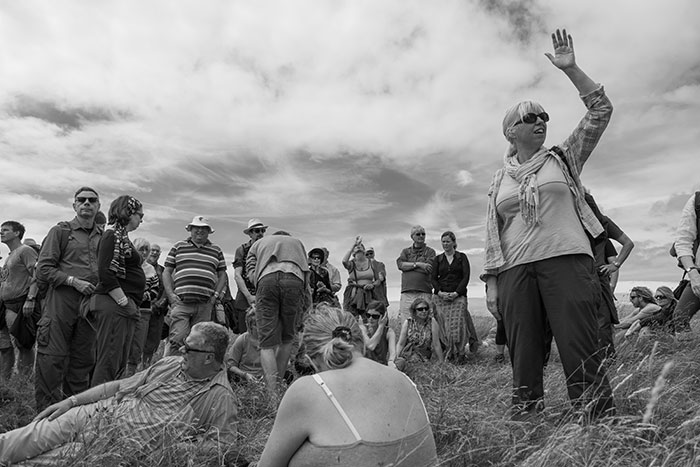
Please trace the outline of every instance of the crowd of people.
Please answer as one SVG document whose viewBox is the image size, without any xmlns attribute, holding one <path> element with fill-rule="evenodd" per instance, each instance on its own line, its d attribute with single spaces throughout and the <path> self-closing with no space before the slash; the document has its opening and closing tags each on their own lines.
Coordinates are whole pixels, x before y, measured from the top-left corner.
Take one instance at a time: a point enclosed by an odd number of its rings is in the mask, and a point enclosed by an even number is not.
<svg viewBox="0 0 700 467">
<path fill-rule="evenodd" d="M 0 278 L 0 377 L 10 379 L 16 362 L 18 373 L 33 374 L 37 416 L 31 424 L 0 435 L 0 465 L 40 456 L 59 456 L 79 432 L 84 440 L 98 432 L 98 412 L 121 434 L 139 439 L 139 450 L 157 449 L 167 436 L 219 449 L 236 445 L 237 404 L 231 384 L 263 383 L 278 416 L 258 465 L 433 465 L 437 459 L 431 427 L 420 395 L 407 375 L 411 366 L 436 360 L 463 364 L 481 343 L 468 308 L 467 288 L 472 270 L 467 255 L 457 249 L 457 238 L 451 230 L 441 233 L 442 254 L 426 244 L 426 230 L 418 224 L 410 229 L 412 244 L 401 251 L 395 263 L 401 274 L 401 292 L 396 329 L 389 320 L 386 265 L 375 258 L 375 250 L 358 235 L 340 261 L 349 275 L 341 301 L 341 276 L 323 245 L 307 249 L 301 240 L 280 229 L 267 236 L 268 225 L 253 217 L 242 232 L 250 238 L 235 249 L 233 268 L 235 290 L 229 282 L 223 250 L 209 239 L 215 231 L 207 217 L 197 215 L 185 227 L 188 237 L 175 243 L 160 266 L 161 247 L 143 238 L 130 238 L 144 220 L 144 204 L 130 195 L 117 196 L 103 216 L 98 191 L 83 186 L 74 193 L 75 218 L 52 226 L 41 245 L 23 239 L 26 230 L 17 220 L 1 223 L 0 239 L 11 249 Z M 557 147 L 544 147 L 549 116 L 537 102 L 523 101 L 508 110 L 501 125 L 509 147 L 488 191 L 484 272 L 487 307 L 496 319 L 496 360 L 504 361 L 507 346 L 513 373 L 512 417 L 515 421 L 536 416 L 544 407 L 543 369 L 547 364 L 552 340 L 556 341 L 573 407 L 591 419 L 614 414 L 615 406 L 604 362 L 615 357 L 615 341 L 659 332 L 688 333 L 690 319 L 700 308 L 700 276 L 697 256 L 700 195 L 692 196 L 684 208 L 674 252 L 688 278 L 679 289 L 634 287 L 629 296 L 635 312 L 619 320 L 614 293 L 617 273 L 635 244 L 612 220 L 601 213 L 592 195 L 583 186 L 579 175 L 609 122 L 613 108 L 601 85 L 595 83 L 576 64 L 571 36 L 558 29 L 552 36 L 554 55 L 546 54 L 553 65 L 564 72 L 579 93 L 588 111 L 569 137 Z M 19 327 L 30 333 L 29 341 L 19 337 Z M 162 342 L 163 358 L 154 358 Z"/>
</svg>

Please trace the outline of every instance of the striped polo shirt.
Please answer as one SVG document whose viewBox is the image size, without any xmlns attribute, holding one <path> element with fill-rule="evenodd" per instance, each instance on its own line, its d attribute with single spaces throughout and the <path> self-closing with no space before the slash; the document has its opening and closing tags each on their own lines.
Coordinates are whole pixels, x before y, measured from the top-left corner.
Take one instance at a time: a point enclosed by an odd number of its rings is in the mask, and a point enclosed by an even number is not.
<svg viewBox="0 0 700 467">
<path fill-rule="evenodd" d="M 174 292 L 184 302 L 206 302 L 213 296 L 218 278 L 218 273 L 227 269 L 222 249 L 208 241 L 200 247 L 196 245 L 188 238 L 175 244 L 171 249 L 165 261 L 165 267 L 173 269 Z"/>
</svg>

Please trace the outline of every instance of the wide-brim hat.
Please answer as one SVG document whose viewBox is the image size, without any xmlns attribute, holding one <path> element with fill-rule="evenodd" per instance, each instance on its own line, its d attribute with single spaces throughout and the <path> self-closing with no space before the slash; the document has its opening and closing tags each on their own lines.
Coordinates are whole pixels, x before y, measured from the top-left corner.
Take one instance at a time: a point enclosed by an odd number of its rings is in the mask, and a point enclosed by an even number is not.
<svg viewBox="0 0 700 467">
<path fill-rule="evenodd" d="M 325 259 L 325 252 L 320 248 L 313 248 L 313 249 L 309 251 L 308 256 L 310 258 L 314 255 L 319 255 L 320 257 L 321 263 L 323 263 Z"/>
<path fill-rule="evenodd" d="M 250 230 L 254 228 L 267 228 L 268 226 L 263 224 L 263 222 L 259 219 L 255 218 L 248 220 L 248 225 L 246 229 L 242 230 L 245 235 L 249 234 Z"/>
<path fill-rule="evenodd" d="M 192 227 L 196 226 L 197 227 L 208 227 L 210 231 L 210 233 L 214 233 L 215 232 L 211 225 L 210 224 L 208 218 L 207 218 L 203 216 L 195 216 L 192 221 L 184 229 L 188 230 Z"/>
</svg>

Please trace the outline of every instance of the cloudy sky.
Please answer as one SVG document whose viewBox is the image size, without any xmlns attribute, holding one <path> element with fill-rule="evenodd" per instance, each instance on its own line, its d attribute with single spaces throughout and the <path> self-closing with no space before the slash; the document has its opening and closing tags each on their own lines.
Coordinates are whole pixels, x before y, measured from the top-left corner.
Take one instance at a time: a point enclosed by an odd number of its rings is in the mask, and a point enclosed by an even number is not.
<svg viewBox="0 0 700 467">
<path fill-rule="evenodd" d="M 551 116 L 548 144 L 560 143 L 585 112 L 573 86 L 543 55 L 551 49 L 550 31 L 565 26 L 574 37 L 579 65 L 595 80 L 603 83 L 615 107 L 612 123 L 583 171 L 583 179 L 603 208 L 637 244 L 621 275 L 624 281 L 676 281 L 679 274 L 667 253 L 683 203 L 700 185 L 700 29 L 700 3 L 695 0 L 641 2 L 637 0 L 572 2 L 471 0 L 434 2 L 402 0 L 272 1 L 0 1 L 0 218 L 23 221 L 30 236 L 40 241 L 53 223 L 72 217 L 71 194 L 80 185 L 93 185 L 101 194 L 104 210 L 118 194 L 133 194 L 145 204 L 144 224 L 131 237 L 143 236 L 167 248 L 187 234 L 182 228 L 196 213 L 209 216 L 217 231 L 212 237 L 231 259 L 249 217 L 259 217 L 273 229 L 286 229 L 310 247 L 326 245 L 336 266 L 358 233 L 377 250 L 378 259 L 388 263 L 390 294 L 395 299 L 400 276 L 393 263 L 401 249 L 410 244 L 409 226 L 420 223 L 428 230 L 428 243 L 440 252 L 439 235 L 449 229 L 457 233 L 459 248 L 471 257 L 474 285 L 483 259 L 485 196 L 492 173 L 501 165 L 506 144 L 499 127 L 505 108 L 522 99 L 541 101 Z"/>
</svg>

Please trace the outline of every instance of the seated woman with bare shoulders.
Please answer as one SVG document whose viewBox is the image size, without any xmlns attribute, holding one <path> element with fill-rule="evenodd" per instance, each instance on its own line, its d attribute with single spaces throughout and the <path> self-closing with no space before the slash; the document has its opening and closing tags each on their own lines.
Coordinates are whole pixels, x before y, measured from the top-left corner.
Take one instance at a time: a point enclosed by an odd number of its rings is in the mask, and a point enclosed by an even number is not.
<svg viewBox="0 0 700 467">
<path fill-rule="evenodd" d="M 311 314 L 305 321 L 303 340 L 308 358 L 318 372 L 314 375 L 302 377 L 291 385 L 282 399 L 273 428 L 257 467 L 286 466 L 354 466 L 387 465 L 408 467 L 437 465 L 437 457 L 433 434 L 422 400 L 413 383 L 403 374 L 364 357 L 364 340 L 357 321 L 350 313 L 330 308 L 327 312 Z"/>
</svg>

